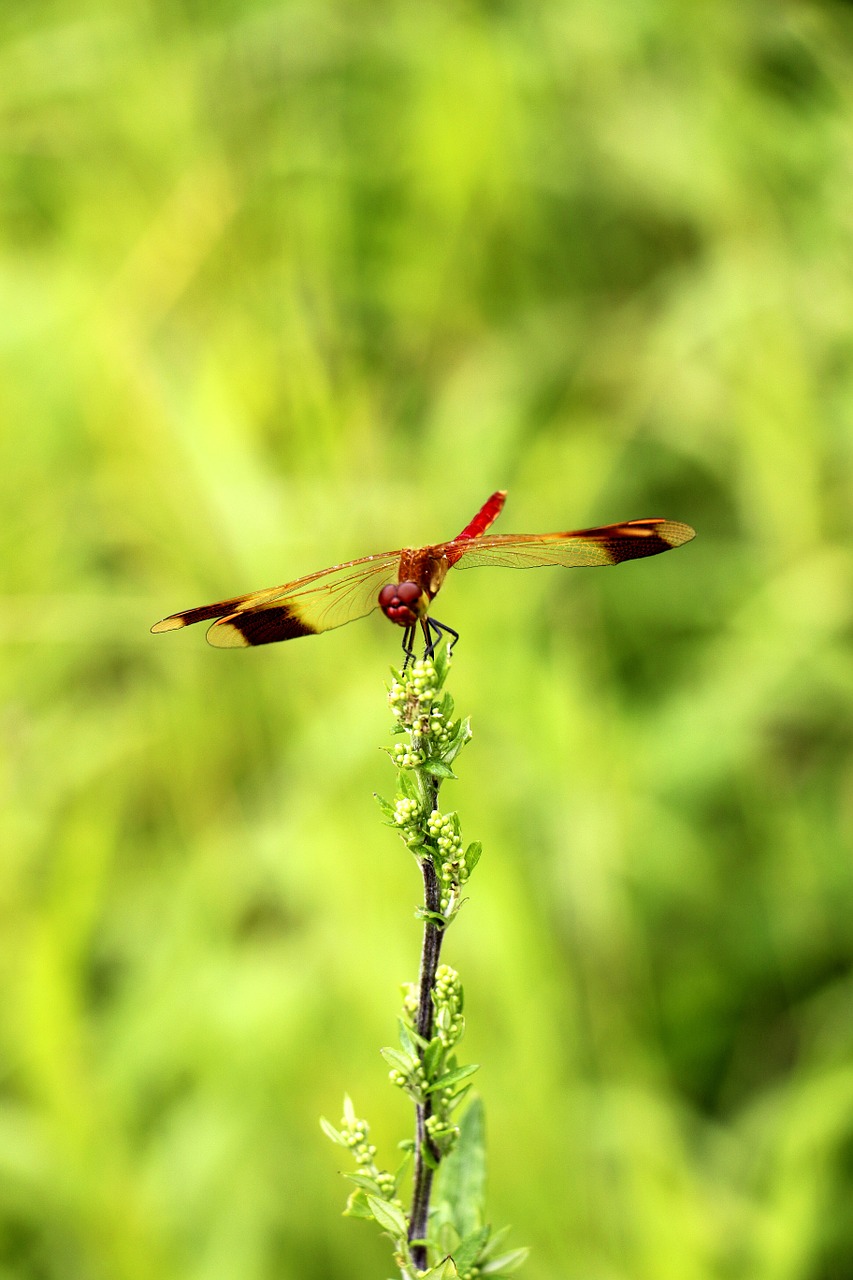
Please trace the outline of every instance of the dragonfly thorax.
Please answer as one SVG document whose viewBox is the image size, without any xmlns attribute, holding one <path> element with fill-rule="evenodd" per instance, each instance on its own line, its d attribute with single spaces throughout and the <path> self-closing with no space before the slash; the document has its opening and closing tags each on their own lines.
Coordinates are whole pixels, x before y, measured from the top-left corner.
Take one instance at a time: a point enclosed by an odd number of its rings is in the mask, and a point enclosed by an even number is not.
<svg viewBox="0 0 853 1280">
<path fill-rule="evenodd" d="M 413 626 L 426 612 L 430 599 L 417 583 L 409 580 L 399 583 L 386 585 L 379 593 L 378 602 L 384 614 L 390 620 L 404 627 Z"/>
</svg>

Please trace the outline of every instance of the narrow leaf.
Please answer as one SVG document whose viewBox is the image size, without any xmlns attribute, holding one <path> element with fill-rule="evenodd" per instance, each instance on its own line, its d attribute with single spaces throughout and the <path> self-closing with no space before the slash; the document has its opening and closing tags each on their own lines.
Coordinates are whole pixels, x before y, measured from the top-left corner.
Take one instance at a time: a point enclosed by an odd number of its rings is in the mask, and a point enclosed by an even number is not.
<svg viewBox="0 0 853 1280">
<path fill-rule="evenodd" d="M 486 1246 L 482 1249 L 481 1256 L 483 1261 L 491 1258 L 510 1233 L 512 1227 L 506 1226 L 494 1232 L 490 1237 Z"/>
<path fill-rule="evenodd" d="M 417 1059 L 420 1051 L 427 1048 L 428 1042 L 422 1037 L 417 1034 L 411 1025 L 402 1018 L 399 1019 L 401 1044 L 403 1044 L 404 1049 L 408 1048 L 413 1061 Z"/>
<path fill-rule="evenodd" d="M 480 1275 L 499 1276 L 506 1276 L 519 1269 L 526 1260 L 530 1251 L 526 1246 L 511 1251 L 497 1258 L 482 1265 L 480 1269 Z"/>
<path fill-rule="evenodd" d="M 442 753 L 444 760 L 449 762 L 455 759 L 472 736 L 470 725 L 470 720 L 466 718 L 464 721 L 460 721 L 457 729 L 454 733 L 450 741 L 444 749 Z"/>
<path fill-rule="evenodd" d="M 394 822 L 394 806 L 376 793 L 374 793 L 374 798 L 382 811 L 383 814 L 389 821 Z"/>
<path fill-rule="evenodd" d="M 405 1215 L 397 1206 L 377 1197 L 369 1195 L 366 1198 L 372 1214 L 381 1227 L 389 1232 L 397 1239 L 405 1239 L 408 1231 L 408 1225 Z"/>
<path fill-rule="evenodd" d="M 446 918 L 439 913 L 425 910 L 424 908 L 417 908 L 415 912 L 415 917 L 420 920 L 429 921 L 441 927 L 445 926 L 447 922 Z"/>
<path fill-rule="evenodd" d="M 425 1142 L 422 1147 L 422 1154 L 424 1163 L 435 1172 L 439 1167 L 439 1160 L 433 1154 L 428 1143 Z"/>
<path fill-rule="evenodd" d="M 452 1257 L 447 1257 L 440 1262 L 437 1266 L 424 1273 L 419 1273 L 419 1280 L 458 1280 L 459 1272 Z"/>
<path fill-rule="evenodd" d="M 459 1139 L 453 1150 L 442 1162 L 437 1185 L 437 1198 L 446 1203 L 449 1217 L 462 1239 L 481 1227 L 485 1216 L 485 1125 L 482 1101 L 476 1097 L 468 1106 L 461 1118 Z"/>
<path fill-rule="evenodd" d="M 466 1237 L 454 1251 L 453 1256 L 458 1270 L 463 1273 L 470 1270 L 479 1259 L 484 1245 L 488 1240 L 490 1232 L 489 1226 L 483 1226 Z"/>
<path fill-rule="evenodd" d="M 444 1049 L 441 1041 L 436 1038 L 430 1042 L 424 1054 L 423 1061 L 423 1066 L 425 1075 L 428 1081 L 432 1079 L 439 1064 L 440 1059 Z"/>
<path fill-rule="evenodd" d="M 370 1220 L 374 1220 L 374 1216 L 368 1206 L 365 1194 L 362 1190 L 356 1189 L 351 1194 L 348 1200 L 343 1216 Z"/>
<path fill-rule="evenodd" d="M 360 1173 L 349 1173 L 343 1175 L 345 1179 L 352 1182 L 363 1190 L 376 1195 L 381 1195 L 381 1190 L 376 1180 L 368 1175 Z"/>
<path fill-rule="evenodd" d="M 417 1055 L 416 1045 L 410 1029 L 404 1019 L 399 1019 L 399 1036 L 401 1045 L 403 1049 L 413 1060 Z"/>
<path fill-rule="evenodd" d="M 464 863 L 469 875 L 473 871 L 477 864 L 482 853 L 482 842 L 472 842 L 465 851 L 464 858 Z"/>
<path fill-rule="evenodd" d="M 413 1069 L 416 1065 L 414 1061 L 403 1053 L 389 1047 L 385 1047 L 380 1050 L 381 1056 L 391 1065 L 396 1067 L 406 1075 L 411 1075 Z"/>
<path fill-rule="evenodd" d="M 409 771 L 402 771 L 399 775 L 399 780 L 400 790 L 402 798 L 413 800 L 420 804 L 422 800 L 421 790 L 418 785 L 417 773 Z"/>
<path fill-rule="evenodd" d="M 454 1093 L 450 1101 L 450 1107 L 455 1110 L 462 1102 L 473 1087 L 470 1083 Z"/>
<path fill-rule="evenodd" d="M 440 779 L 451 779 L 455 780 L 456 776 L 446 763 L 440 760 L 430 760 L 425 762 L 422 767 L 424 772 L 433 777 Z"/>
<path fill-rule="evenodd" d="M 319 1122 L 322 1130 L 331 1141 L 339 1145 L 346 1145 L 342 1134 L 323 1117 L 320 1117 Z"/>
<path fill-rule="evenodd" d="M 450 1088 L 456 1083 L 466 1079 L 475 1073 L 479 1068 L 479 1064 L 469 1064 L 449 1072 L 445 1075 L 430 1084 L 427 1091 L 432 1092 L 439 1089 L 445 1089 Z"/>
</svg>

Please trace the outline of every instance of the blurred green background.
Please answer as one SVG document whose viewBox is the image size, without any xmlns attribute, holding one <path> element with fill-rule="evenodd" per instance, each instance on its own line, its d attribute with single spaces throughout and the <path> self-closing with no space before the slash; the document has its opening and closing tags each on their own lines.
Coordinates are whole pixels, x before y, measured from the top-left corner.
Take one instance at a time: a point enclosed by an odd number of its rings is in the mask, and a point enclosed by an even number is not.
<svg viewBox="0 0 853 1280">
<path fill-rule="evenodd" d="M 8 1280 L 330 1280 L 391 1275 L 387 1246 L 367 1224 L 342 1220 L 341 1154 L 320 1135 L 318 1114 L 337 1121 L 346 1088 L 389 1164 L 412 1119 L 377 1050 L 393 1040 L 400 984 L 417 969 L 419 873 L 371 799 L 394 790 L 384 689 L 400 638 L 379 615 L 323 637 L 243 653 L 208 649 L 201 629 L 154 638 L 147 627 L 168 612 L 285 580 L 359 554 L 451 537 L 495 487 L 510 490 L 497 533 L 555 530 L 658 514 L 694 524 L 697 541 L 673 554 L 599 573 L 485 571 L 450 576 L 437 614 L 463 633 L 450 683 L 476 734 L 443 798 L 486 851 L 444 953 L 467 984 L 466 1057 L 478 1061 L 489 1126 L 491 1218 L 532 1248 L 528 1280 L 842 1280 L 853 1276 L 853 676 L 850 663 L 853 356 L 853 7 L 839 3 L 642 0 L 291 0 L 54 0 L 0 11 L 0 273 L 3 729 L 0 1158 L 0 1277 Z"/>
</svg>

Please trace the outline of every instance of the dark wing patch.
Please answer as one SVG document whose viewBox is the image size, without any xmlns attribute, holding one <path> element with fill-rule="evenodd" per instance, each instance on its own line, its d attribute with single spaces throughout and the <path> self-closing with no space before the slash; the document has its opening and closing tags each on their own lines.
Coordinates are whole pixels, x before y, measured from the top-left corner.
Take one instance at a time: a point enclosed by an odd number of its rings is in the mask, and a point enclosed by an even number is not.
<svg viewBox="0 0 853 1280">
<path fill-rule="evenodd" d="M 207 632 L 208 642 L 217 648 L 248 647 L 277 642 L 317 633 L 315 629 L 305 624 L 288 604 L 272 604 L 254 609 L 237 612 L 214 623 Z"/>
<path fill-rule="evenodd" d="M 263 597 L 265 593 L 261 592 L 237 597 L 184 611 L 166 618 L 158 622 L 151 627 L 151 632 L 157 634 L 188 626 L 198 622 L 221 617 L 233 612 L 246 602 L 252 600 L 257 602 L 258 596 Z"/>
</svg>

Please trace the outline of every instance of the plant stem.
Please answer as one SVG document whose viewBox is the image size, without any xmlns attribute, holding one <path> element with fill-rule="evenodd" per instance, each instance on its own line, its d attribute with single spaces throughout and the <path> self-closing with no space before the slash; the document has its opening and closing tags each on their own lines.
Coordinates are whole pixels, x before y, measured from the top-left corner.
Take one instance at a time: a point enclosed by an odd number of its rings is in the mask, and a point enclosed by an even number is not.
<svg viewBox="0 0 853 1280">
<path fill-rule="evenodd" d="M 444 933 L 443 928 L 432 918 L 432 914 L 438 914 L 441 906 L 440 889 L 432 857 L 426 856 L 420 862 L 424 883 L 424 905 L 426 913 L 422 947 L 416 1029 L 418 1036 L 428 1043 L 432 1036 L 434 1007 L 432 996 Z M 440 1159 L 440 1154 L 427 1136 L 426 1122 L 432 1113 L 432 1097 L 428 1094 L 423 1102 L 416 1104 L 416 1131 L 414 1163 L 413 1197 L 410 1218 L 409 1241 L 424 1240 L 427 1230 L 430 1197 L 435 1167 Z M 425 1244 L 414 1244 L 411 1249 L 412 1262 L 421 1270 L 427 1269 L 427 1253 Z M 437 799 L 438 786 L 433 787 L 433 808 Z M 424 1153 L 427 1148 L 431 1159 L 427 1160 Z"/>
</svg>

